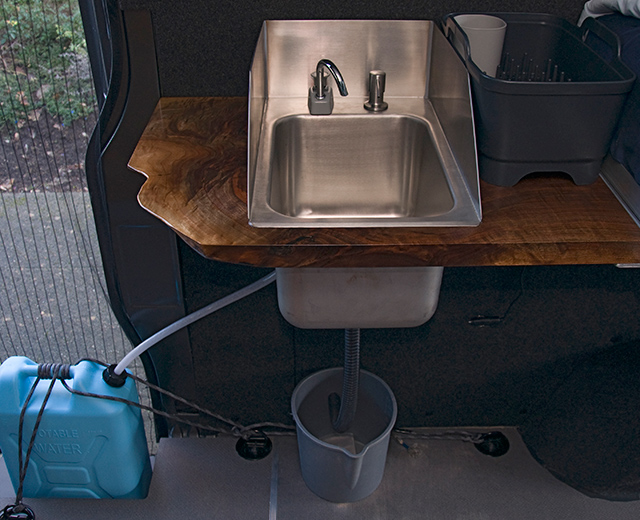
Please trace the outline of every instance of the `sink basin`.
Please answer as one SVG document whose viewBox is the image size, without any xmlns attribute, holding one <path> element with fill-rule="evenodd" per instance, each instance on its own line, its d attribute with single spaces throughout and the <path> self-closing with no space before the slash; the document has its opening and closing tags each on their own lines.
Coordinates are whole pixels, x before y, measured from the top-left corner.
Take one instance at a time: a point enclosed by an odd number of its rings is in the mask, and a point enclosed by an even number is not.
<svg viewBox="0 0 640 520">
<path fill-rule="evenodd" d="M 476 226 L 481 220 L 479 185 L 468 76 L 464 66 L 439 30 L 429 21 L 310 21 L 265 21 L 256 50 L 250 77 L 248 165 L 248 215 L 250 224 L 257 227 L 337 227 Z M 307 95 L 311 80 L 310 76 L 319 58 L 330 58 L 339 66 L 350 92 L 348 97 L 335 96 L 331 115 L 309 115 Z M 383 112 L 368 112 L 363 105 L 368 96 L 368 73 L 374 69 L 385 70 L 387 79 L 385 99 L 389 107 Z"/>
<path fill-rule="evenodd" d="M 277 292 L 279 309 L 286 320 L 296 327 L 317 329 L 417 327 L 425 323 L 434 315 L 437 307 L 444 268 L 440 266 L 419 267 L 345 268 L 277 268 Z"/>
<path fill-rule="evenodd" d="M 269 206 L 278 214 L 303 219 L 382 218 L 431 217 L 448 213 L 454 206 L 454 199 L 444 170 L 434 146 L 427 121 L 404 115 L 362 115 L 315 116 L 305 115 L 287 117 L 277 122 L 274 129 L 268 202 Z"/>
</svg>

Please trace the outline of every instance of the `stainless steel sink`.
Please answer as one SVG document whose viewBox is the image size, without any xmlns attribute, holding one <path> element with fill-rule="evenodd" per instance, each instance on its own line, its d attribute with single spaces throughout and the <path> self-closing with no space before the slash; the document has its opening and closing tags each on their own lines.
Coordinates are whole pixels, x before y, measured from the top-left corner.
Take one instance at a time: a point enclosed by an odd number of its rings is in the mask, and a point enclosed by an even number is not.
<svg viewBox="0 0 640 520">
<path fill-rule="evenodd" d="M 249 126 L 248 204 L 249 223 L 257 227 L 389 227 L 412 226 L 475 226 L 481 221 L 480 196 L 468 76 L 455 52 L 431 21 L 279 21 L 265 22 L 251 70 Z M 336 97 L 331 115 L 310 115 L 307 106 L 307 94 L 311 80 L 309 76 L 319 58 L 331 58 L 339 67 L 349 88 L 349 97 Z M 367 98 L 368 71 L 378 68 L 386 72 L 386 100 L 389 108 L 383 112 L 368 112 L 362 104 Z"/>
<path fill-rule="evenodd" d="M 304 115 L 284 118 L 275 125 L 273 141 L 268 205 L 279 214 L 302 219 L 383 218 L 431 217 L 445 214 L 454 207 L 454 199 L 444 170 L 434 146 L 429 126 L 426 121 L 406 115 L 361 115 L 314 116 Z"/>
</svg>

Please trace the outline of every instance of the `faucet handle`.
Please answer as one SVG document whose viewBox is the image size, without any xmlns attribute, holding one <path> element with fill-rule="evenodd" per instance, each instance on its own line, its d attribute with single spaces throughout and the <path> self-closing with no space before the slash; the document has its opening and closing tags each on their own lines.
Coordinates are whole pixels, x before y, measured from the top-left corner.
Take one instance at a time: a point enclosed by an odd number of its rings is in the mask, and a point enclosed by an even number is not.
<svg viewBox="0 0 640 520">
<path fill-rule="evenodd" d="M 372 70 L 369 74 L 369 100 L 364 103 L 364 108 L 369 111 L 383 111 L 388 108 L 388 104 L 383 99 L 385 89 L 386 77 L 386 73 L 381 70 Z"/>
</svg>

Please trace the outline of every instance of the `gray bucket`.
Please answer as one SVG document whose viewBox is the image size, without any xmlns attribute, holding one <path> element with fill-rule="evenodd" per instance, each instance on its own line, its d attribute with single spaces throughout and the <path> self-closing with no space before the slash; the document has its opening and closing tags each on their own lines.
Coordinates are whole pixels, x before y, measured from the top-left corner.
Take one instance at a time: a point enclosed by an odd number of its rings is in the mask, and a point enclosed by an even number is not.
<svg viewBox="0 0 640 520">
<path fill-rule="evenodd" d="M 345 433 L 334 432 L 329 411 L 328 396 L 332 393 L 342 393 L 343 368 L 333 368 L 317 372 L 302 380 L 295 389 L 292 396 L 292 410 L 297 429 L 297 436 L 302 476 L 308 488 L 321 498 L 333 502 L 354 502 L 362 499 L 373 493 L 382 480 L 390 435 L 397 417 L 397 404 L 391 389 L 382 379 L 366 371 L 360 371 L 360 383 L 357 411 L 353 423 Z"/>
</svg>

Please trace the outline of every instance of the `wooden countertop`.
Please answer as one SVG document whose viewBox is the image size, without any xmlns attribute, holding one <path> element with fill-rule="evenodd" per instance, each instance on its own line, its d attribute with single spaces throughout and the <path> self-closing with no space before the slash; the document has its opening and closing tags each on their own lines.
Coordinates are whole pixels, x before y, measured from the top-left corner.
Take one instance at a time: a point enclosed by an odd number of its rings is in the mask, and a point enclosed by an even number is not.
<svg viewBox="0 0 640 520">
<path fill-rule="evenodd" d="M 498 187 L 481 182 L 483 222 L 476 228 L 266 229 L 249 226 L 246 213 L 247 103 L 245 98 L 161 98 L 129 162 L 129 167 L 148 177 L 138 196 L 141 205 L 169 225 L 189 244 L 204 256 L 221 261 L 266 267 L 322 266 L 326 267 L 443 265 L 449 266 L 640 263 L 640 230 L 601 179 L 588 186 L 577 186 L 566 176 L 529 176 L 513 187 Z"/>
</svg>

